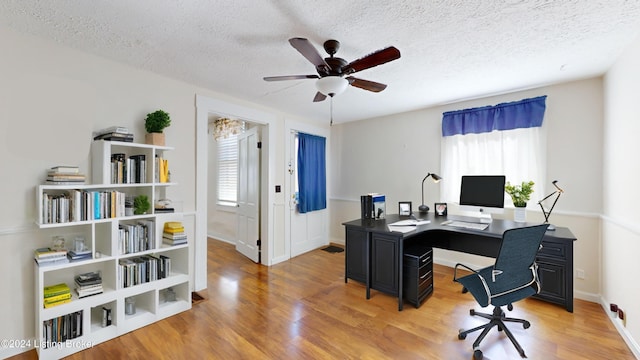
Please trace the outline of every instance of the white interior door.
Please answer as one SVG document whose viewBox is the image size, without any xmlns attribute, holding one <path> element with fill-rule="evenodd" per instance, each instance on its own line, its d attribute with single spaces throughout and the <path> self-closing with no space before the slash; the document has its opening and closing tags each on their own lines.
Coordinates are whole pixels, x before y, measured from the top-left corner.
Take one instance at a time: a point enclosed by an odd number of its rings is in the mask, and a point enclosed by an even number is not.
<svg viewBox="0 0 640 360">
<path fill-rule="evenodd" d="M 289 204 L 290 248 L 291 257 L 313 250 L 328 244 L 328 213 L 327 209 L 314 211 L 302 214 L 298 211 L 296 194 L 298 193 L 297 171 L 298 167 L 297 161 L 298 149 L 297 132 L 291 133 L 289 148 L 289 172 L 288 191 L 290 198 Z"/>
<path fill-rule="evenodd" d="M 238 165 L 238 176 L 237 229 L 236 250 L 257 263 L 260 259 L 260 249 L 259 245 L 260 237 L 260 154 L 259 141 L 258 127 L 254 127 L 243 133 L 238 136 L 238 154 L 239 158 Z"/>
</svg>

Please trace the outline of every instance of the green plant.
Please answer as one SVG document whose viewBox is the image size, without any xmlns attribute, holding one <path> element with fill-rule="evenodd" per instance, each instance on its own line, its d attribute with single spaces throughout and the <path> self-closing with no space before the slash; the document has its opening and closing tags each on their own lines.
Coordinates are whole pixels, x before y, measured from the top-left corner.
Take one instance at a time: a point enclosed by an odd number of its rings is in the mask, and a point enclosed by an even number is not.
<svg viewBox="0 0 640 360">
<path fill-rule="evenodd" d="M 145 195 L 139 195 L 134 198 L 134 214 L 138 215 L 145 214 L 150 208 L 150 202 L 147 196 Z"/>
<path fill-rule="evenodd" d="M 145 128 L 148 133 L 162 133 L 164 128 L 169 127 L 171 122 L 170 115 L 166 112 L 162 110 L 158 110 L 154 112 L 147 115 L 145 122 Z"/>
<path fill-rule="evenodd" d="M 515 207 L 526 207 L 526 204 L 534 190 L 533 191 L 534 181 L 525 182 L 523 181 L 521 185 L 512 185 L 508 181 L 505 186 L 505 192 L 510 195 L 512 200 Z"/>
</svg>

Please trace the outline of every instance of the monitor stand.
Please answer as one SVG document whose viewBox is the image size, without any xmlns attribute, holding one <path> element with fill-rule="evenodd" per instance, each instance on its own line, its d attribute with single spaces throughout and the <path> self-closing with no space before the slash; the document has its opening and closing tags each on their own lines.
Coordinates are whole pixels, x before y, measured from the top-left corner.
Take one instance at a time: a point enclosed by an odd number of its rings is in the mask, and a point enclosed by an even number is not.
<svg viewBox="0 0 640 360">
<path fill-rule="evenodd" d="M 486 224 L 490 224 L 492 222 L 492 218 L 491 214 L 487 213 L 484 213 L 481 209 L 480 211 L 480 218 L 479 216 L 480 223 Z"/>
</svg>

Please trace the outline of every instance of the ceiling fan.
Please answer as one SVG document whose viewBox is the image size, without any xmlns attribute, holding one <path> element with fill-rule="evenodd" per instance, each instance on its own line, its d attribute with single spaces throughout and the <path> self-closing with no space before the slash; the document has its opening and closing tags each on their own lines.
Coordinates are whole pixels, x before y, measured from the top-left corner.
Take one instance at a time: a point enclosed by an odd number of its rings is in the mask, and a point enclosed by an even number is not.
<svg viewBox="0 0 640 360">
<path fill-rule="evenodd" d="M 400 58 L 400 51 L 392 46 L 377 51 L 349 63 L 342 58 L 334 57 L 341 44 L 336 40 L 328 40 L 324 42 L 323 46 L 329 57 L 323 59 L 317 50 L 306 38 L 289 38 L 290 44 L 315 66 L 318 75 L 296 75 L 264 77 L 264 81 L 275 81 L 305 79 L 317 79 L 316 84 L 318 91 L 312 101 L 316 102 L 323 101 L 328 96 L 332 97 L 344 91 L 349 85 L 373 92 L 379 92 L 385 89 L 387 85 L 350 76 L 351 74 L 389 62 Z"/>
</svg>

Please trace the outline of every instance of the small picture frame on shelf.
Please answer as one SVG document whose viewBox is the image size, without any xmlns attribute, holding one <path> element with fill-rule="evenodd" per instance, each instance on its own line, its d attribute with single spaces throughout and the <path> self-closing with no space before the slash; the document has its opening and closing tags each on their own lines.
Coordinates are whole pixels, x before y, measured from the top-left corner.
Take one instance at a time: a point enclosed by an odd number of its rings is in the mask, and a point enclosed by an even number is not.
<svg viewBox="0 0 640 360">
<path fill-rule="evenodd" d="M 434 204 L 435 214 L 437 216 L 447 216 L 447 204 L 445 203 L 436 203 Z"/>
<path fill-rule="evenodd" d="M 399 213 L 398 211 L 399 216 L 411 216 L 412 212 L 412 202 L 409 202 L 405 201 L 403 202 L 399 202 Z"/>
</svg>

